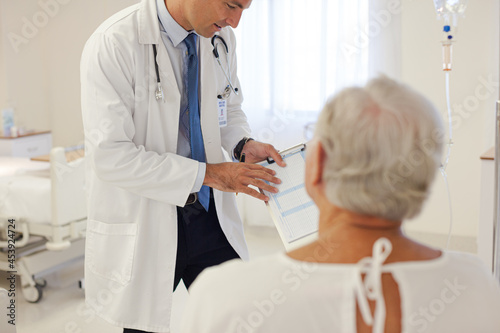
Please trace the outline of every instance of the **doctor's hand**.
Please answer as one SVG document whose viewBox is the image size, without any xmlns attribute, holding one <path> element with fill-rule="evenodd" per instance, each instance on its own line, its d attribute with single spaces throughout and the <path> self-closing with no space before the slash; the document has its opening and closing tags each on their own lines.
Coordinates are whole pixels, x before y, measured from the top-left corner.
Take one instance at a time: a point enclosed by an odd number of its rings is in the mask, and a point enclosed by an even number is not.
<svg viewBox="0 0 500 333">
<path fill-rule="evenodd" d="M 253 140 L 249 140 L 244 146 L 242 151 L 245 155 L 245 162 L 250 163 L 257 163 L 262 161 L 269 157 L 273 159 L 279 166 L 283 167 L 287 166 L 286 165 L 281 156 L 278 152 L 272 145 L 260 142 Z"/>
<path fill-rule="evenodd" d="M 267 181 L 276 184 L 280 184 L 281 180 L 275 177 L 275 171 L 256 164 L 242 163 L 227 162 L 216 164 L 207 164 L 205 177 L 203 185 L 206 185 L 215 189 L 228 192 L 244 193 L 264 201 L 270 200 L 267 196 L 250 187 L 251 185 L 275 194 L 279 191 L 275 188 L 264 181 Z"/>
</svg>

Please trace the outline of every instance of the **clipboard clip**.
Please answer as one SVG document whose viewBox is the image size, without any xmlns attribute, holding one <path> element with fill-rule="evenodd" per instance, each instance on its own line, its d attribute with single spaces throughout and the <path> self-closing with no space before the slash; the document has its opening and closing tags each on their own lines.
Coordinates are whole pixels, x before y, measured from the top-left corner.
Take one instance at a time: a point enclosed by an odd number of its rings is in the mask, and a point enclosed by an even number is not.
<svg viewBox="0 0 500 333">
<path fill-rule="evenodd" d="M 305 151 L 306 147 L 306 143 L 301 143 L 281 151 L 279 153 L 282 157 L 282 159 L 285 155 L 293 153 L 300 151 Z M 274 159 L 267 157 L 266 159 L 268 164 L 272 164 L 275 163 Z"/>
</svg>

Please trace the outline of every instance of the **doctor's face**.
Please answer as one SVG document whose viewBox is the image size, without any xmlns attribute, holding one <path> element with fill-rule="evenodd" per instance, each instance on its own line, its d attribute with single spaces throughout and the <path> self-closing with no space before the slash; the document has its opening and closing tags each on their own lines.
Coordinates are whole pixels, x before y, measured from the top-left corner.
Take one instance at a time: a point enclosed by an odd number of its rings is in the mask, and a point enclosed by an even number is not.
<svg viewBox="0 0 500 333">
<path fill-rule="evenodd" d="M 220 31 L 222 27 L 230 26 L 235 29 L 238 26 L 243 10 L 248 9 L 252 1 L 253 0 L 186 0 L 185 3 L 184 17 L 188 26 L 183 28 L 190 30 L 194 29 L 198 34 L 208 38 L 212 37 L 216 32 Z"/>
</svg>

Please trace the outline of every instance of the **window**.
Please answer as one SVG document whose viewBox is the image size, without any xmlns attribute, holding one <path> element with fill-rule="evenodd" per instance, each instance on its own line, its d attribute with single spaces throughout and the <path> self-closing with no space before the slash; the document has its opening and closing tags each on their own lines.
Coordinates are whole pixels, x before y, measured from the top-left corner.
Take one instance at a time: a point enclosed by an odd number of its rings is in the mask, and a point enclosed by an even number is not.
<svg viewBox="0 0 500 333">
<path fill-rule="evenodd" d="M 363 38 L 360 33 L 369 20 L 369 9 L 368 0 L 259 0 L 253 2 L 250 8 L 244 12 L 239 26 L 235 31 L 238 42 L 237 48 L 238 58 L 238 73 L 244 96 L 244 109 L 257 139 L 275 144 L 280 137 L 287 137 L 280 148 L 303 141 L 302 130 L 305 123 L 315 120 L 327 98 L 346 86 L 364 83 L 369 76 L 368 61 L 369 47 L 356 39 Z"/>
</svg>

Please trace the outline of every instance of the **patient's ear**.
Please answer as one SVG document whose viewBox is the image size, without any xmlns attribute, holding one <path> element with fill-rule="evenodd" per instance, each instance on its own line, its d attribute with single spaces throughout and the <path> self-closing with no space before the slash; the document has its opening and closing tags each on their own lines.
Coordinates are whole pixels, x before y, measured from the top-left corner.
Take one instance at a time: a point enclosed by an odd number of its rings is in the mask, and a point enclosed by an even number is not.
<svg viewBox="0 0 500 333">
<path fill-rule="evenodd" d="M 318 152 L 318 159 L 317 163 L 318 167 L 318 183 L 323 183 L 323 176 L 326 163 L 326 152 L 323 147 L 323 146 L 320 141 L 319 143 Z"/>
<path fill-rule="evenodd" d="M 308 173 L 309 181 L 312 186 L 316 186 L 322 184 L 323 180 L 323 171 L 325 166 L 326 158 L 326 153 L 320 141 L 316 139 L 312 144 L 310 148 L 308 159 L 309 159 L 307 167 L 308 167 Z"/>
</svg>

